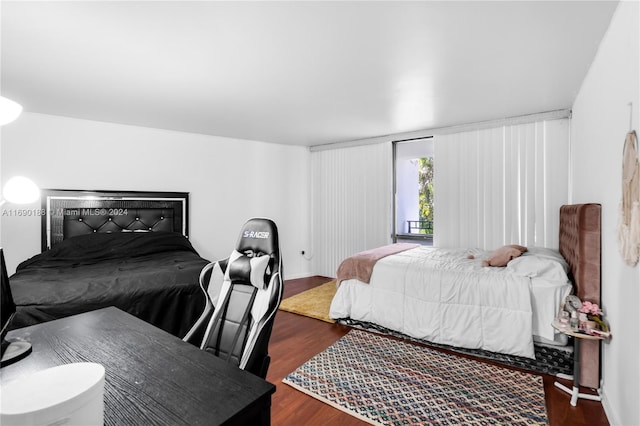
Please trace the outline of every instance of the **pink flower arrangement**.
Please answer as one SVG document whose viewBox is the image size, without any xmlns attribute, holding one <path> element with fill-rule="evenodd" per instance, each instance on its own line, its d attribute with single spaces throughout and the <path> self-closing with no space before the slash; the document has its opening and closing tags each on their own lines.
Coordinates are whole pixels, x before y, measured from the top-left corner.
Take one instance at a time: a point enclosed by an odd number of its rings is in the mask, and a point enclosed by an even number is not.
<svg viewBox="0 0 640 426">
<path fill-rule="evenodd" d="M 579 309 L 579 312 L 586 313 L 594 316 L 598 316 L 602 314 L 602 312 L 599 307 L 598 305 L 588 301 L 584 301 Z"/>
</svg>

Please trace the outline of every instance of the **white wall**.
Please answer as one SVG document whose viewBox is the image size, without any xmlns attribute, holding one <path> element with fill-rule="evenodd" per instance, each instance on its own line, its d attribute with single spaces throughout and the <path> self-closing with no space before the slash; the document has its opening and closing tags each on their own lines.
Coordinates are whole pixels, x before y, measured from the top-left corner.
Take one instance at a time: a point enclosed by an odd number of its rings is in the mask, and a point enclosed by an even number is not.
<svg viewBox="0 0 640 426">
<path fill-rule="evenodd" d="M 617 10 L 573 106 L 572 133 L 573 203 L 594 202 L 602 204 L 602 304 L 612 328 L 613 339 L 603 346 L 603 404 L 611 425 L 640 425 L 640 361 L 640 267 L 627 267 L 619 254 L 616 229 L 618 218 L 618 207 L 621 197 L 621 168 L 623 143 L 630 126 L 630 110 L 629 102 L 633 102 L 633 128 L 638 132 L 640 112 L 639 26 L 640 6 L 639 2 L 621 2 Z"/>
<path fill-rule="evenodd" d="M 211 260 L 226 257 L 234 247 L 241 225 L 250 217 L 269 217 L 278 224 L 286 279 L 310 275 L 310 263 L 300 255 L 300 250 L 309 250 L 309 182 L 310 154 L 307 148 L 185 133 L 30 113 L 24 113 L 19 119 L 1 128 L 1 177 L 3 182 L 15 175 L 29 176 L 40 188 L 100 190 L 177 191 L 190 192 L 190 240 L 202 257 Z M 2 208 L 3 213 L 0 241 L 5 250 L 9 269 L 13 271 L 18 262 L 40 252 L 40 222 L 38 217 L 14 217 L 6 215 L 6 210 L 17 207 L 6 203 Z M 25 208 L 40 208 L 38 202 Z"/>
</svg>

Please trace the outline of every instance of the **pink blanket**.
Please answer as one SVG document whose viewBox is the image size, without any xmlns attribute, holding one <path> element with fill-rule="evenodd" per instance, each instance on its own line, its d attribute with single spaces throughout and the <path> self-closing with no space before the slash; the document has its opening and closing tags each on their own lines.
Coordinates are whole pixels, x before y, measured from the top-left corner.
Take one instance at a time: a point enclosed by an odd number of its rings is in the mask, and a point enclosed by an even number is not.
<svg viewBox="0 0 640 426">
<path fill-rule="evenodd" d="M 342 281 L 348 279 L 357 279 L 368 284 L 375 264 L 378 260 L 390 255 L 411 249 L 419 246 L 419 244 L 405 243 L 397 243 L 376 248 L 358 253 L 342 261 L 337 271 L 337 285 L 339 286 Z"/>
</svg>

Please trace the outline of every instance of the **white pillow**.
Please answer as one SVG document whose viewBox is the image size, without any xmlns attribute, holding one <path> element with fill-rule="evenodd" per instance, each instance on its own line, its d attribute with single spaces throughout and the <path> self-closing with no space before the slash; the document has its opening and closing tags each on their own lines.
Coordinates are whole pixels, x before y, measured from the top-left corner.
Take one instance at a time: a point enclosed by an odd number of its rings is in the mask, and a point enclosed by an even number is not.
<svg viewBox="0 0 640 426">
<path fill-rule="evenodd" d="M 568 265 L 565 258 L 562 256 L 558 250 L 548 248 L 540 247 L 529 247 L 528 252 L 524 255 L 531 255 L 536 256 L 541 258 L 545 258 L 559 262 L 562 265 L 566 272 L 568 272 Z"/>
<path fill-rule="evenodd" d="M 511 260 L 504 270 L 516 275 L 533 278 L 534 277 L 543 278 L 550 281 L 558 281 L 565 282 L 569 281 L 566 271 L 565 265 L 555 259 L 548 257 L 528 254 Z"/>
</svg>

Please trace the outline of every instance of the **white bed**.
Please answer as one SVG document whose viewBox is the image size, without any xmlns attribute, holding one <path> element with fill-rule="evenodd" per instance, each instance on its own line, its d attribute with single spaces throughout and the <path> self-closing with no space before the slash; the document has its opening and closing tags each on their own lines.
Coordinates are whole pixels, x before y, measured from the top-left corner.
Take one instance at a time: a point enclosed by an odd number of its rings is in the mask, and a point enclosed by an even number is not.
<svg viewBox="0 0 640 426">
<path fill-rule="evenodd" d="M 534 358 L 533 341 L 564 346 L 567 342 L 565 336 L 556 333 L 551 324 L 564 298 L 571 290 L 572 286 L 567 274 L 567 264 L 557 251 L 532 247 L 519 258 L 511 260 L 506 267 L 482 267 L 482 260 L 489 257 L 490 252 L 476 249 L 441 249 L 421 246 L 384 257 L 375 263 L 368 283 L 355 279 L 340 280 L 329 314 L 332 319 L 349 319 L 377 324 L 415 338 L 457 347 L 486 350 L 499 353 Z"/>
</svg>

